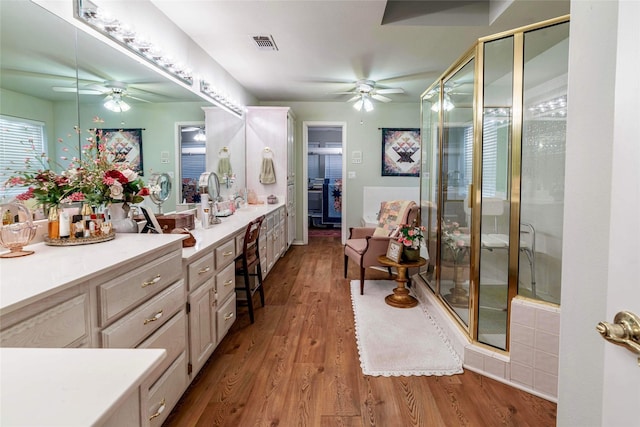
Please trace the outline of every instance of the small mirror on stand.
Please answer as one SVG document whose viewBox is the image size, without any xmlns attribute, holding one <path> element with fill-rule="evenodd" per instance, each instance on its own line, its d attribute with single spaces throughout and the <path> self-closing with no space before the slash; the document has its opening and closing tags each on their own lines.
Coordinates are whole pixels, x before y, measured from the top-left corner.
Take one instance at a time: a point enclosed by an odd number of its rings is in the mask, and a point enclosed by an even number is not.
<svg viewBox="0 0 640 427">
<path fill-rule="evenodd" d="M 162 204 L 170 197 L 171 191 L 171 178 L 168 173 L 153 173 L 149 181 L 150 193 L 150 197 L 153 202 L 158 206 L 158 214 L 162 215 Z"/>
<path fill-rule="evenodd" d="M 207 211 L 206 218 L 203 223 L 204 227 L 214 224 L 218 224 L 222 221 L 217 216 L 216 205 L 220 198 L 220 182 L 216 172 L 203 172 L 199 179 L 199 190 L 201 197 L 201 213 L 200 215 L 201 219 L 205 216 L 204 212 Z"/>
</svg>

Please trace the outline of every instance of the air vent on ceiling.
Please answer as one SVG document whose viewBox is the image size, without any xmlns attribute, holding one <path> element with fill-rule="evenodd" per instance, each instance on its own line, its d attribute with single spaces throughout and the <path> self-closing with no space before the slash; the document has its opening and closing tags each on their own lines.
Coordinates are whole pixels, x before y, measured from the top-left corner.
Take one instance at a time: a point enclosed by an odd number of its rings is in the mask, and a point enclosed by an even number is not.
<svg viewBox="0 0 640 427">
<path fill-rule="evenodd" d="M 256 45 L 259 50 L 273 50 L 277 51 L 278 49 L 271 35 L 263 35 L 259 36 L 251 36 Z"/>
</svg>

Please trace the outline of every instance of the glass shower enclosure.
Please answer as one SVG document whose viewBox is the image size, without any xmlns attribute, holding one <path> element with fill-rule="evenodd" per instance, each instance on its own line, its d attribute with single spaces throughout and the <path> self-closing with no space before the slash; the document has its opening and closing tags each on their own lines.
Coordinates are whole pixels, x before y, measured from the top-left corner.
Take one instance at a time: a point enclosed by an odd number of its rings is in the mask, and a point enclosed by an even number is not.
<svg viewBox="0 0 640 427">
<path fill-rule="evenodd" d="M 502 350 L 508 350 L 510 302 L 514 297 L 535 299 L 557 305 L 560 300 L 561 280 L 566 108 L 569 20 L 567 16 L 481 39 L 423 93 L 421 108 L 422 125 L 421 188 L 421 223 L 425 228 L 429 262 L 419 275 L 474 341 Z"/>
</svg>

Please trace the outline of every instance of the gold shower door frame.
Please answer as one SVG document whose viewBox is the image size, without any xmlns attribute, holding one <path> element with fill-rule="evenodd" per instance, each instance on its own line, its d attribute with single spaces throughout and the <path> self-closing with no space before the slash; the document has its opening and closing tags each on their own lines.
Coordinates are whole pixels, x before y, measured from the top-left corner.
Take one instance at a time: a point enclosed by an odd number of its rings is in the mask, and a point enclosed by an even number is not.
<svg viewBox="0 0 640 427">
<path fill-rule="evenodd" d="M 428 242 L 430 258 L 436 257 L 421 272 L 419 276 L 435 294 L 447 310 L 474 342 L 478 342 L 478 309 L 480 273 L 482 206 L 482 160 L 484 93 L 484 51 L 485 43 L 513 36 L 513 81 L 509 164 L 508 187 L 510 216 L 509 221 L 509 242 L 520 242 L 521 166 L 523 123 L 524 51 L 524 34 L 530 31 L 570 21 L 568 15 L 553 19 L 482 38 L 450 67 L 421 96 L 421 110 L 423 143 L 421 164 L 424 169 L 420 179 L 421 217 L 426 216 L 425 207 L 430 206 L 426 224 L 420 220 L 427 228 L 427 236 L 435 235 L 435 241 Z M 432 99 L 435 89 L 439 88 L 437 102 L 441 107 L 444 103 L 446 82 L 469 62 L 475 58 L 473 108 L 473 179 L 469 194 L 469 206 L 471 214 L 470 241 L 470 259 L 468 324 L 466 324 L 441 294 L 442 259 L 441 258 L 443 213 L 443 180 L 444 120 L 443 107 L 438 110 L 437 147 L 432 147 L 431 135 L 434 130 L 429 126 L 425 127 L 425 116 L 432 113 L 425 110 L 426 99 Z M 519 245 L 508 245 L 508 283 L 507 302 L 511 301 L 518 293 L 519 255 Z M 424 188 L 426 180 L 431 187 L 433 182 L 437 183 L 435 222 L 433 218 L 433 201 L 422 197 L 431 194 L 432 188 Z M 509 352 L 509 342 L 511 309 L 508 303 L 507 307 L 505 352 Z M 440 157 L 435 161 L 431 158 L 434 154 Z M 422 179 L 426 171 L 428 179 Z"/>
</svg>

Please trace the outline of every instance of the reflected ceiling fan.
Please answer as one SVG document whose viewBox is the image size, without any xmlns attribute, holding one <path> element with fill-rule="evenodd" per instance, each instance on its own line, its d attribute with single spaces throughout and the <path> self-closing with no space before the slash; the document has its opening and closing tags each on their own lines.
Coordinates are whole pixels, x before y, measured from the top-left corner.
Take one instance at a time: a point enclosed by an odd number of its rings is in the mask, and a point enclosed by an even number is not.
<svg viewBox="0 0 640 427">
<path fill-rule="evenodd" d="M 52 89 L 57 92 L 76 92 L 85 95 L 106 95 L 104 99 L 104 107 L 115 112 L 123 112 L 128 111 L 131 107 L 123 98 L 129 98 L 148 103 L 151 102 L 129 94 L 127 84 L 122 82 L 114 81 L 106 81 L 102 85 L 94 83 L 84 86 L 80 88 L 55 86 Z"/>
<path fill-rule="evenodd" d="M 405 91 L 401 88 L 376 88 L 376 81 L 366 79 L 362 79 L 355 82 L 355 87 L 351 91 L 334 93 L 337 94 L 351 94 L 354 96 L 346 102 L 354 102 L 354 108 L 360 111 L 364 108 L 368 112 L 374 109 L 372 99 L 382 102 L 387 103 L 392 101 L 392 99 L 383 95 L 392 94 L 401 94 Z"/>
</svg>

